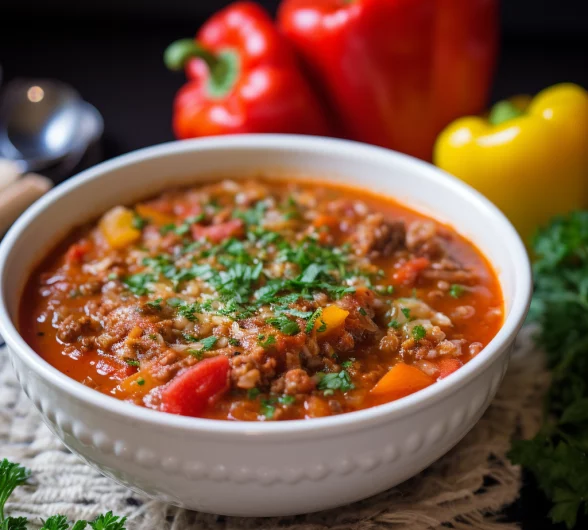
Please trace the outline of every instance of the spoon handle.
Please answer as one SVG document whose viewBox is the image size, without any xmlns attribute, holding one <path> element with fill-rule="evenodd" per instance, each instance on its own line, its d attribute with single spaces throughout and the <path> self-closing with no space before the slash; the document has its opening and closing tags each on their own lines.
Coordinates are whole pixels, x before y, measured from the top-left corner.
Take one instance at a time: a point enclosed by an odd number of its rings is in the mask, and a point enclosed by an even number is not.
<svg viewBox="0 0 588 530">
<path fill-rule="evenodd" d="M 50 189 L 53 185 L 52 181 L 45 177 L 34 174 L 29 174 L 14 182 L 0 192 L 0 234 L 3 234 L 25 209 Z"/>
<path fill-rule="evenodd" d="M 21 172 L 18 164 L 12 160 L 4 159 L 0 158 L 0 193 L 7 187 L 17 180 Z"/>
</svg>

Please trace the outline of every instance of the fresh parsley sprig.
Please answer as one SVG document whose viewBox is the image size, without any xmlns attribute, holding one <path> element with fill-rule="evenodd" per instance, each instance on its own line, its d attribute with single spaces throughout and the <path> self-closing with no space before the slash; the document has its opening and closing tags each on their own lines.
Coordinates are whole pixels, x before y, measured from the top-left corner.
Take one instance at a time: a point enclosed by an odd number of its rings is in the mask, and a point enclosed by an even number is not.
<svg viewBox="0 0 588 530">
<path fill-rule="evenodd" d="M 530 318 L 538 323 L 540 328 L 537 338 L 538 345 L 546 352 L 548 366 L 552 373 L 552 381 L 546 397 L 543 425 L 538 434 L 531 440 L 514 441 L 509 456 L 514 463 L 522 465 L 534 475 L 540 487 L 554 503 L 549 515 L 554 522 L 564 522 L 570 529 L 575 527 L 579 512 L 588 515 L 588 212 L 577 212 L 568 216 L 554 219 L 550 225 L 539 233 L 534 242 L 534 249 L 538 258 L 534 264 L 534 289 Z"/>
<path fill-rule="evenodd" d="M 30 472 L 25 468 L 4 458 L 0 463 L 0 530 L 27 530 L 28 519 L 25 517 L 5 517 L 4 511 L 5 503 L 17 487 L 25 484 L 30 476 Z M 93 530 L 125 530 L 126 517 L 121 517 L 115 515 L 110 511 L 105 514 L 100 515 L 92 521 L 81 520 L 70 524 L 65 515 L 55 515 L 50 517 L 46 520 L 42 521 L 42 526 L 40 530 L 85 530 L 88 526 Z"/>
</svg>

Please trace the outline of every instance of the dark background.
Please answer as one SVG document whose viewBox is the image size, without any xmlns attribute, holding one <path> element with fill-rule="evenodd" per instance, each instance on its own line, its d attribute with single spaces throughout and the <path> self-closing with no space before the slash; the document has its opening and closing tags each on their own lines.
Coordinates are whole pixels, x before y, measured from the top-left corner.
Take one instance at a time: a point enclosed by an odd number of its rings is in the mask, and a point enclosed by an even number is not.
<svg viewBox="0 0 588 530">
<path fill-rule="evenodd" d="M 141 147 L 172 140 L 170 125 L 172 97 L 183 81 L 183 75 L 166 72 L 161 59 L 165 46 L 174 39 L 193 35 L 206 16 L 229 2 L 193 0 L 104 0 L 100 2 L 77 0 L 0 0 L 0 63 L 3 68 L 5 81 L 18 77 L 50 77 L 69 82 L 103 114 L 106 123 L 103 157 L 108 158 Z M 502 49 L 492 95 L 493 101 L 521 92 L 535 92 L 555 82 L 570 81 L 588 86 L 588 0 L 502 0 Z M 526 477 L 520 500 L 504 512 L 505 519 L 521 523 L 523 530 L 539 530 L 552 527 L 545 516 L 550 506 L 537 490 L 531 477 Z M 273 10 L 278 1 L 264 0 L 263 4 Z M 578 528 L 588 528 L 588 522 L 583 520 Z"/>
</svg>

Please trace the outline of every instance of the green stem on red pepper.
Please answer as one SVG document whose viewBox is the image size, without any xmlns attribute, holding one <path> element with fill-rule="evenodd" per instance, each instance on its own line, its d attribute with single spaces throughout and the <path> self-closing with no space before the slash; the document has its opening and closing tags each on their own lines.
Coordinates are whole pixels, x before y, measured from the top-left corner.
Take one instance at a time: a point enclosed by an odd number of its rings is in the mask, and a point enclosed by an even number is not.
<svg viewBox="0 0 588 530">
<path fill-rule="evenodd" d="M 215 55 L 197 42 L 191 39 L 182 39 L 174 42 L 168 46 L 164 53 L 164 62 L 167 68 L 173 71 L 178 71 L 182 70 L 190 59 L 199 58 L 205 62 L 210 73 L 208 88 L 210 96 L 216 98 L 221 98 L 227 94 L 233 87 L 238 77 L 239 65 L 239 59 L 236 53 L 230 50 L 225 50 Z"/>
</svg>

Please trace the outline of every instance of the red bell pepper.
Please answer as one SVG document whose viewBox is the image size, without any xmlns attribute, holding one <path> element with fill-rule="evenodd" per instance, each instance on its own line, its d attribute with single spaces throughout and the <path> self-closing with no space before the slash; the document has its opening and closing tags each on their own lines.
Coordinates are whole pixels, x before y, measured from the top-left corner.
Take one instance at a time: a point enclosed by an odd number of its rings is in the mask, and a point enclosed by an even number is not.
<svg viewBox="0 0 588 530">
<path fill-rule="evenodd" d="M 222 134 L 274 132 L 324 135 L 329 133 L 327 121 L 317 98 L 300 70 L 294 53 L 286 39 L 277 30 L 268 14 L 259 6 L 251 2 L 237 2 L 218 12 L 200 30 L 195 40 L 186 39 L 175 42 L 167 49 L 164 58 L 167 66 L 173 70 L 185 69 L 189 81 L 177 94 L 174 105 L 173 130 L 179 139 Z"/>
<path fill-rule="evenodd" d="M 211 399 L 219 395 L 228 388 L 228 377 L 230 366 L 228 358 L 222 355 L 201 361 L 176 377 L 163 389 L 161 395 L 162 407 L 165 412 L 187 416 L 197 417 L 202 413 Z"/>
<path fill-rule="evenodd" d="M 461 115 L 474 114 L 482 110 L 486 104 L 495 63 L 498 27 L 497 0 L 283 0 L 278 13 L 279 25 L 294 45 L 317 83 L 331 99 L 331 103 L 340 119 L 344 135 L 350 138 L 394 149 L 426 159 L 430 159 L 435 138 L 445 125 Z"/>
</svg>

